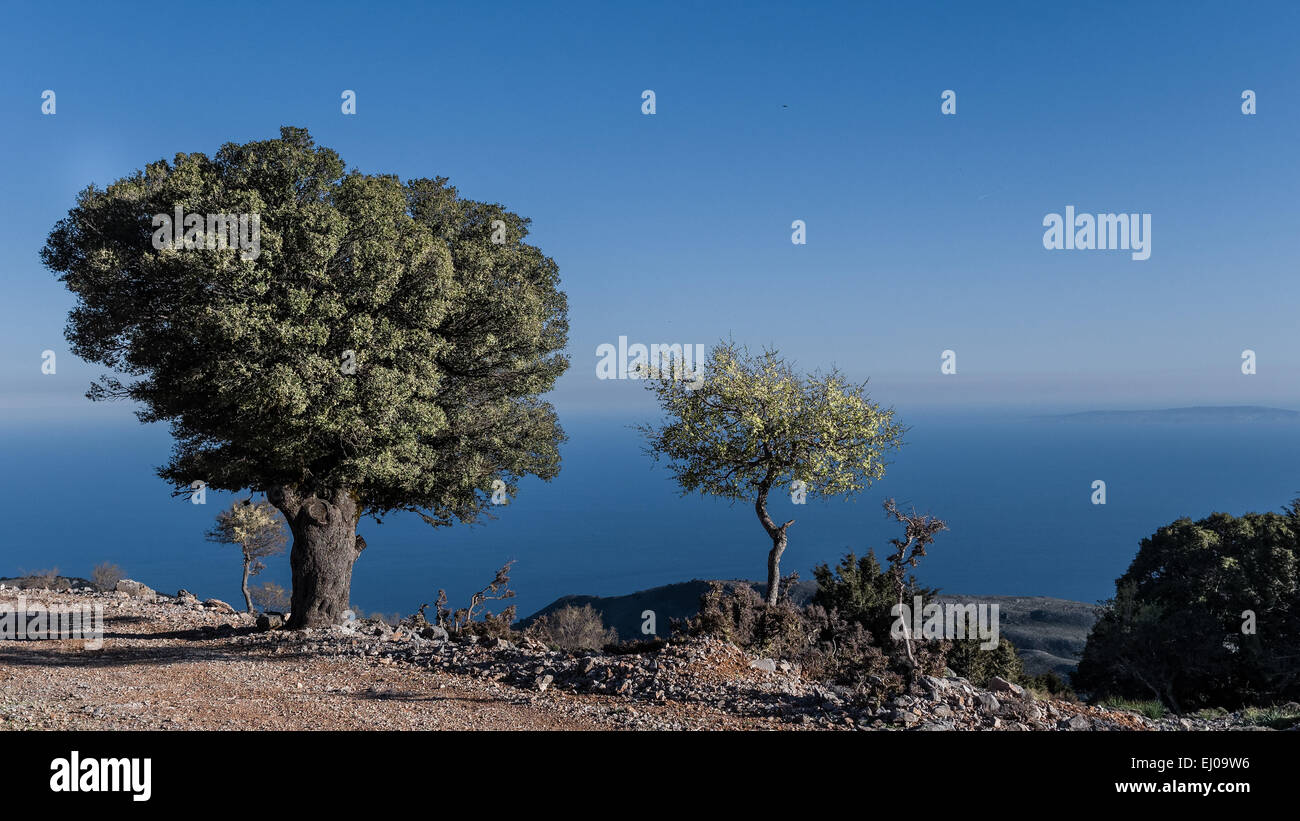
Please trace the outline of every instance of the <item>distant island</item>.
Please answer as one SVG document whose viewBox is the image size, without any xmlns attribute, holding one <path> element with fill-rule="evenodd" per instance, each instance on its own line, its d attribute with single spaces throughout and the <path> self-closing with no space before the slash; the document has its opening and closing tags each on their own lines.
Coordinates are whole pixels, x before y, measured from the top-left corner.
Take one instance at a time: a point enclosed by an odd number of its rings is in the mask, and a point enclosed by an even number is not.
<svg viewBox="0 0 1300 821">
<path fill-rule="evenodd" d="M 1148 410 L 1102 410 L 1034 417 L 1042 421 L 1073 422 L 1091 422 L 1153 423 L 1170 424 L 1193 423 L 1278 423 L 1293 424 L 1300 423 L 1300 412 L 1284 409 L 1261 406 L 1194 406 L 1177 408 Z"/>
</svg>

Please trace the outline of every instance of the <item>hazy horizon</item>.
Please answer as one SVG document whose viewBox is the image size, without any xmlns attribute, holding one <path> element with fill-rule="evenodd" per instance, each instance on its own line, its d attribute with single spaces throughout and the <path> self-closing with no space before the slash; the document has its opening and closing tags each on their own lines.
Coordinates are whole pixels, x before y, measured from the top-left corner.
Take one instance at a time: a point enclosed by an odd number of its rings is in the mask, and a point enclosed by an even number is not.
<svg viewBox="0 0 1300 821">
<path fill-rule="evenodd" d="M 805 372 L 837 366 L 918 431 L 875 493 L 899 493 L 964 525 L 926 570 L 963 593 L 992 583 L 1099 596 L 1131 558 L 1139 540 L 1172 516 L 1222 507 L 1276 509 L 1290 490 L 1291 435 L 1273 450 L 1266 431 L 1218 430 L 1208 445 L 1184 432 L 1037 434 L 1032 446 L 1016 440 L 1015 427 L 1036 414 L 1232 405 L 1300 409 L 1300 349 L 1293 337 L 1300 290 L 1290 214 L 1300 182 L 1294 146 L 1300 127 L 1300 56 L 1293 43 L 1300 7 L 1276 4 L 1267 27 L 1237 8 L 1156 4 L 1122 8 L 1122 22 L 1093 8 L 1043 7 L 1009 22 L 971 4 L 664 6 L 650 12 L 579 3 L 563 15 L 521 4 L 439 9 L 371 9 L 359 17 L 328 1 L 306 14 L 239 1 L 221 6 L 240 37 L 150 37 L 150 51 L 105 60 L 103 44 L 138 40 L 138 19 L 92 3 L 52 26 L 42 6 L 13 9 L 10 28 L 25 35 L 0 53 L 6 122 L 0 255 L 6 293 L 0 307 L 0 426 L 10 464 L 5 514 L 24 523 L 4 536 L 7 559 L 28 566 L 110 559 L 126 550 L 169 583 L 234 567 L 232 557 L 201 541 L 224 494 L 198 509 L 171 497 L 152 469 L 167 459 L 166 426 L 138 426 L 127 404 L 92 404 L 82 395 L 102 371 L 73 357 L 62 334 L 74 299 L 38 259 L 47 235 L 89 184 L 104 186 L 162 158 L 277 136 L 282 125 L 303 127 L 354 169 L 404 178 L 446 176 L 465 198 L 495 202 L 531 220 L 530 241 L 555 260 L 568 301 L 570 369 L 547 396 L 571 439 L 554 484 L 525 481 L 513 513 L 484 528 L 422 532 L 393 524 L 395 550 L 378 540 L 357 567 L 358 598 L 389 596 L 383 575 L 410 561 L 409 582 L 464 590 L 545 527 L 560 530 L 529 570 L 531 591 L 618 585 L 623 592 L 712 572 L 759 575 L 765 536 L 750 514 L 675 498 L 662 468 L 653 474 L 628 426 L 659 416 L 641 382 L 597 377 L 598 348 L 615 343 L 776 346 Z M 801 521 L 787 561 L 798 569 L 884 535 L 874 496 L 856 514 Z M 1053 246 L 1052 217 L 1131 215 L 1132 246 L 1089 250 L 1083 238 Z M 996 513 L 1029 501 L 1066 524 L 1001 545 Z M 657 557 L 640 539 L 648 516 L 672 519 L 674 550 Z M 1088 481 L 1118 476 L 1109 506 L 1088 505 Z M 210 77 L 174 69 L 216 57 L 222 67 Z M 57 113 L 41 114 L 43 89 L 57 92 Z M 356 114 L 340 110 L 344 90 L 356 92 Z M 643 114 L 643 91 L 654 91 L 656 111 Z M 956 113 L 943 112 L 945 92 L 955 91 Z M 45 350 L 56 355 L 54 373 L 42 372 Z M 70 515 L 58 495 L 79 493 Z M 1242 112 L 1247 89 L 1258 110 Z"/>
<path fill-rule="evenodd" d="M 840 365 L 852 379 L 870 378 L 874 398 L 901 407 L 1053 406 L 1065 409 L 1240 404 L 1300 406 L 1300 348 L 1293 344 L 1294 306 L 1300 298 L 1289 214 L 1300 173 L 1291 156 L 1300 118 L 1300 60 L 1290 41 L 1300 8 L 1278 5 L 1268 28 L 1232 7 L 1124 8 L 1125 25 L 1065 7 L 1042 8 L 1016 21 L 994 19 L 978 7 L 829 5 L 796 10 L 769 2 L 735 10 L 681 6 L 693 25 L 680 27 L 670 5 L 654 16 L 595 5 L 561 17 L 527 6 L 432 10 L 375 8 L 359 20 L 324 2 L 313 16 L 233 3 L 231 20 L 255 8 L 259 25 L 222 44 L 221 94 L 197 93 L 187 72 L 155 72 L 143 92 L 133 58 L 104 63 L 97 42 L 133 37 L 134 21 L 97 4 L 52 28 L 40 6 L 14 9 L 13 26 L 30 33 L 0 54 L 8 82 L 0 99 L 15 115 L 0 136 L 9 163 L 0 246 L 7 295 L 0 310 L 0 371 L 7 409 L 75 405 L 97 372 L 68 353 L 61 331 L 73 299 L 37 259 L 46 236 L 85 186 L 110 182 L 178 152 L 214 153 L 224 142 L 272 138 L 282 125 L 302 125 L 352 167 L 410 177 L 444 175 L 467 197 L 498 202 L 532 220 L 531 241 L 556 260 L 569 302 L 571 368 L 549 398 L 561 412 L 638 407 L 637 386 L 595 379 L 596 347 L 618 339 L 708 345 L 726 337 L 756 347 L 775 344 L 807 370 Z M 1044 218 L 1066 210 L 1151 215 L 1150 258 L 1109 251 L 1055 251 L 1044 248 Z M 197 44 L 182 38 L 153 41 L 149 65 L 186 65 Z M 440 39 L 436 74 L 427 72 L 429 30 L 493 35 Z M 57 114 L 41 115 L 41 90 L 57 91 Z M 1257 374 L 1240 373 L 1242 350 L 1258 353 Z M 357 114 L 339 112 L 344 88 L 357 93 Z M 939 374 L 944 350 L 956 351 L 957 373 Z M 58 355 L 57 375 L 40 373 L 46 349 Z M 1257 114 L 1242 114 L 1243 89 L 1257 94 Z M 940 113 L 943 91 L 956 91 L 956 114 Z M 794 220 L 806 223 L 806 245 L 791 244 Z M 647 88 L 657 95 L 654 115 L 640 111 Z M 331 61 L 320 61 L 320 42 L 340 44 Z M 382 43 L 383 64 L 358 56 Z"/>
</svg>

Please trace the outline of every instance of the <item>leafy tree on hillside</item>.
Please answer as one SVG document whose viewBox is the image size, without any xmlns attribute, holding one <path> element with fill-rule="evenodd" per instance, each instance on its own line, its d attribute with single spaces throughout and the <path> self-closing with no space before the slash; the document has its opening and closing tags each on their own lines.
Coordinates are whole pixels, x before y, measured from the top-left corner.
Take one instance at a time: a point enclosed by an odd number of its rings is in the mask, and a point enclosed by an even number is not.
<svg viewBox="0 0 1300 821">
<path fill-rule="evenodd" d="M 1156 698 L 1177 712 L 1208 706 L 1234 707 L 1300 698 L 1300 500 L 1296 501 L 1283 513 L 1249 513 L 1239 518 L 1219 512 L 1201 520 L 1179 519 L 1144 540 L 1129 570 L 1117 581 L 1116 597 L 1106 602 L 1089 638 L 1073 683 L 1095 697 Z"/>
<path fill-rule="evenodd" d="M 276 509 L 266 502 L 253 503 L 251 499 L 241 502 L 235 502 L 231 508 L 218 514 L 215 525 L 206 536 L 209 541 L 240 546 L 242 556 L 242 570 L 241 589 L 245 602 L 247 613 L 255 612 L 253 599 L 249 587 L 249 578 L 261 572 L 265 567 L 262 559 L 281 553 L 287 542 L 282 521 Z"/>
<path fill-rule="evenodd" d="M 567 308 L 555 263 L 525 241 L 530 222 L 498 205 L 462 199 L 444 178 L 407 180 L 347 170 L 335 151 L 316 146 L 303 128 L 282 128 L 279 139 L 224 145 L 215 155 L 177 154 L 102 188 L 88 186 L 50 234 L 41 257 L 77 298 L 65 333 L 76 355 L 119 372 L 91 385 L 90 399 L 127 398 L 139 404 L 142 422 L 169 421 L 176 443 L 172 458 L 158 473 L 183 493 L 203 482 L 216 489 L 264 491 L 292 528 L 292 628 L 337 624 L 347 608 L 360 517 L 409 510 L 436 527 L 486 516 L 495 482 L 512 494 L 523 475 L 552 478 L 559 470 L 558 444 L 564 438 L 551 406 L 540 399 L 566 367 Z M 255 253 L 226 246 L 186 227 L 184 241 L 156 249 L 160 217 L 179 211 L 186 215 L 258 215 L 261 238 Z"/>
<path fill-rule="evenodd" d="M 892 409 L 886 410 L 868 400 L 864 384 L 849 384 L 838 371 L 802 376 L 774 349 L 755 356 L 731 342 L 714 346 L 704 364 L 703 381 L 681 379 L 671 368 L 656 368 L 649 373 L 648 387 L 654 392 L 669 420 L 661 426 L 641 426 L 654 459 L 665 458 L 683 493 L 699 492 L 735 501 L 752 500 L 758 518 L 772 545 L 768 555 L 767 604 L 776 605 L 780 589 L 780 563 L 794 519 L 778 525 L 768 514 L 767 501 L 773 488 L 786 489 L 798 480 L 808 495 L 832 496 L 857 493 L 885 474 L 884 454 L 900 446 L 904 428 L 894 422 Z"/>
</svg>

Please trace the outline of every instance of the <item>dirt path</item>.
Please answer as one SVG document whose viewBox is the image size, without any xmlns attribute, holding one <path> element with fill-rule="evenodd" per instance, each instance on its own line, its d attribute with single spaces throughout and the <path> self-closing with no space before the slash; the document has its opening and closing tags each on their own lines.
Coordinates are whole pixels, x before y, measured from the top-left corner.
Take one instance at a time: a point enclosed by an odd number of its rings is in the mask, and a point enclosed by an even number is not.
<svg viewBox="0 0 1300 821">
<path fill-rule="evenodd" d="M 163 609 L 126 601 L 106 607 L 104 646 L 97 651 L 85 650 L 83 641 L 0 641 L 0 729 L 262 729 L 591 730 L 611 727 L 593 717 L 570 715 L 530 703 L 528 698 L 504 686 L 442 672 L 348 656 L 280 656 L 262 648 L 235 647 L 231 637 L 202 638 L 201 626 L 231 623 L 231 617 L 189 612 L 182 622 Z M 0 601 L 14 602 L 12 591 L 2 591 Z M 56 593 L 38 596 L 46 602 L 63 598 Z M 28 602 L 39 597 L 28 591 Z"/>
</svg>

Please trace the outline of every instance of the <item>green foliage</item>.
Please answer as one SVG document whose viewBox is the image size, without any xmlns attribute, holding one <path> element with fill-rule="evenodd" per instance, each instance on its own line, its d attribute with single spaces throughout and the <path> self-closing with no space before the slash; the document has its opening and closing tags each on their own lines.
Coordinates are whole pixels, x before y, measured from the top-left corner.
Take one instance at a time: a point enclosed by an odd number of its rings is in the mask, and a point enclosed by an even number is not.
<svg viewBox="0 0 1300 821">
<path fill-rule="evenodd" d="M 208 541 L 239 546 L 245 559 L 249 562 L 249 575 L 256 575 L 265 567 L 260 559 L 282 552 L 287 544 L 287 537 L 282 517 L 274 506 L 266 502 L 253 503 L 251 499 L 241 502 L 234 502 L 230 508 L 219 513 L 214 526 L 207 534 Z"/>
<path fill-rule="evenodd" d="M 512 493 L 522 475 L 555 476 L 562 433 L 551 407 L 538 399 L 566 368 L 567 309 L 555 263 L 525 241 L 529 221 L 496 205 L 463 199 L 445 178 L 408 180 L 347 170 L 335 151 L 315 145 L 306 130 L 285 127 L 278 139 L 223 145 L 216 155 L 178 154 L 101 189 L 90 185 L 50 234 L 41 257 L 77 298 L 66 332 L 75 355 L 119 372 L 92 385 L 91 399 L 126 397 L 139 404 L 141 421 L 170 421 L 177 446 L 160 475 L 182 490 L 196 479 L 220 489 L 296 487 L 302 495 L 345 488 L 355 496 L 363 515 L 412 510 L 434 525 L 473 520 L 485 512 L 494 479 L 501 478 Z M 190 214 L 260 214 L 260 255 L 248 260 L 238 249 L 154 249 L 152 217 L 179 208 Z M 491 242 L 496 219 L 504 224 L 506 243 Z"/>
<path fill-rule="evenodd" d="M 879 658 L 863 653 L 854 654 L 868 660 L 874 670 L 864 675 L 880 677 L 883 669 L 890 673 L 890 681 L 902 682 L 906 678 L 921 674 L 942 675 L 948 642 L 913 639 L 911 659 L 903 642 L 894 639 L 892 629 L 897 618 L 890 612 L 899 601 L 900 585 L 903 598 L 910 608 L 917 595 L 928 604 L 939 591 L 920 586 L 913 576 L 904 575 L 902 561 L 907 551 L 897 552 L 889 568 L 881 568 L 873 550 L 869 550 L 861 559 L 850 551 L 833 569 L 827 563 L 814 568 L 814 576 L 818 586 L 810 605 L 823 611 L 823 641 L 856 646 L 866 640 L 876 647 Z M 896 510 L 891 501 L 886 503 L 886 510 Z M 894 541 L 896 548 L 906 542 Z"/>
<path fill-rule="evenodd" d="M 1300 727 L 1300 705 L 1291 703 L 1287 705 L 1258 708 L 1248 708 L 1242 711 L 1242 718 L 1248 725 L 1267 727 L 1277 730 L 1290 730 Z"/>
<path fill-rule="evenodd" d="M 715 582 L 702 598 L 699 613 L 690 625 L 692 631 L 725 639 L 753 653 L 785 658 L 801 665 L 808 676 L 882 694 L 899 690 L 910 677 L 921 674 L 942 675 L 945 667 L 981 686 L 996 676 L 1055 695 L 1071 696 L 1068 686 L 1053 674 L 1037 677 L 1026 676 L 1013 644 L 1005 638 L 992 650 L 981 649 L 978 637 L 953 641 L 914 639 L 911 659 L 902 642 L 893 638 L 891 629 L 896 619 L 890 612 L 898 600 L 896 572 L 881 567 L 872 550 L 861 558 L 850 552 L 833 568 L 825 564 L 813 569 L 818 587 L 809 605 L 800 609 L 784 598 L 772 608 L 747 584 L 730 588 Z M 905 577 L 904 588 L 908 606 L 917 595 L 928 605 L 938 591 L 919 586 L 913 577 Z"/>
<path fill-rule="evenodd" d="M 856 493 L 885 474 L 884 454 L 900 445 L 904 429 L 893 421 L 893 410 L 883 410 L 867 398 L 864 385 L 849 384 L 838 371 L 801 377 L 774 349 L 755 356 L 731 342 L 714 346 L 705 362 L 702 384 L 675 378 L 667 371 L 653 372 L 648 384 L 670 420 L 663 427 L 642 426 L 651 456 L 665 459 L 684 493 L 698 492 L 734 500 L 754 498 L 758 490 L 803 480 L 809 494 L 830 496 Z"/>
<path fill-rule="evenodd" d="M 882 569 L 872 549 L 860 558 L 850 551 L 833 569 L 825 563 L 814 568 L 813 574 L 818 586 L 811 602 L 831 611 L 835 611 L 846 620 L 859 623 L 873 635 L 888 637 L 895 618 L 889 612 L 898 600 L 895 577 L 887 570 Z M 937 593 L 936 589 L 920 587 L 913 576 L 905 578 L 905 601 L 910 607 L 915 596 L 921 596 L 924 603 L 929 603 Z"/>
<path fill-rule="evenodd" d="M 698 492 L 731 500 L 753 500 L 758 520 L 772 541 L 768 564 L 768 605 L 776 606 L 780 588 L 780 561 L 787 544 L 787 532 L 794 519 L 779 525 L 768 514 L 767 500 L 772 488 L 800 482 L 805 495 L 853 495 L 884 475 L 886 454 L 900 445 L 904 429 L 893 421 L 893 410 L 883 410 L 867 398 L 864 384 L 849 384 L 838 371 L 801 376 L 774 349 L 752 356 L 747 349 L 728 342 L 713 347 L 697 379 L 686 381 L 672 368 L 655 363 L 644 373 L 668 420 L 661 426 L 640 426 L 653 459 L 665 459 L 683 494 Z"/>
<path fill-rule="evenodd" d="M 1300 500 L 1283 513 L 1247 514 L 1238 518 L 1219 512 L 1197 522 L 1184 518 L 1162 528 L 1143 542 L 1129 570 L 1117 582 L 1116 596 L 1105 603 L 1087 644 L 1073 683 L 1096 698 L 1156 698 L 1178 713 L 1208 706 L 1234 707 L 1294 699 L 1300 694 L 1300 514 Z M 1244 631 L 1246 610 L 1254 613 L 1254 632 Z"/>
<path fill-rule="evenodd" d="M 997 647 L 987 650 L 980 647 L 984 640 L 977 638 L 967 638 L 949 641 L 945 656 L 946 665 L 957 675 L 967 679 L 977 686 L 985 687 L 993 677 L 1000 677 L 1008 681 L 1028 686 L 1030 682 L 1025 677 L 1022 663 L 1012 643 L 1004 637 L 1000 639 Z"/>
</svg>

